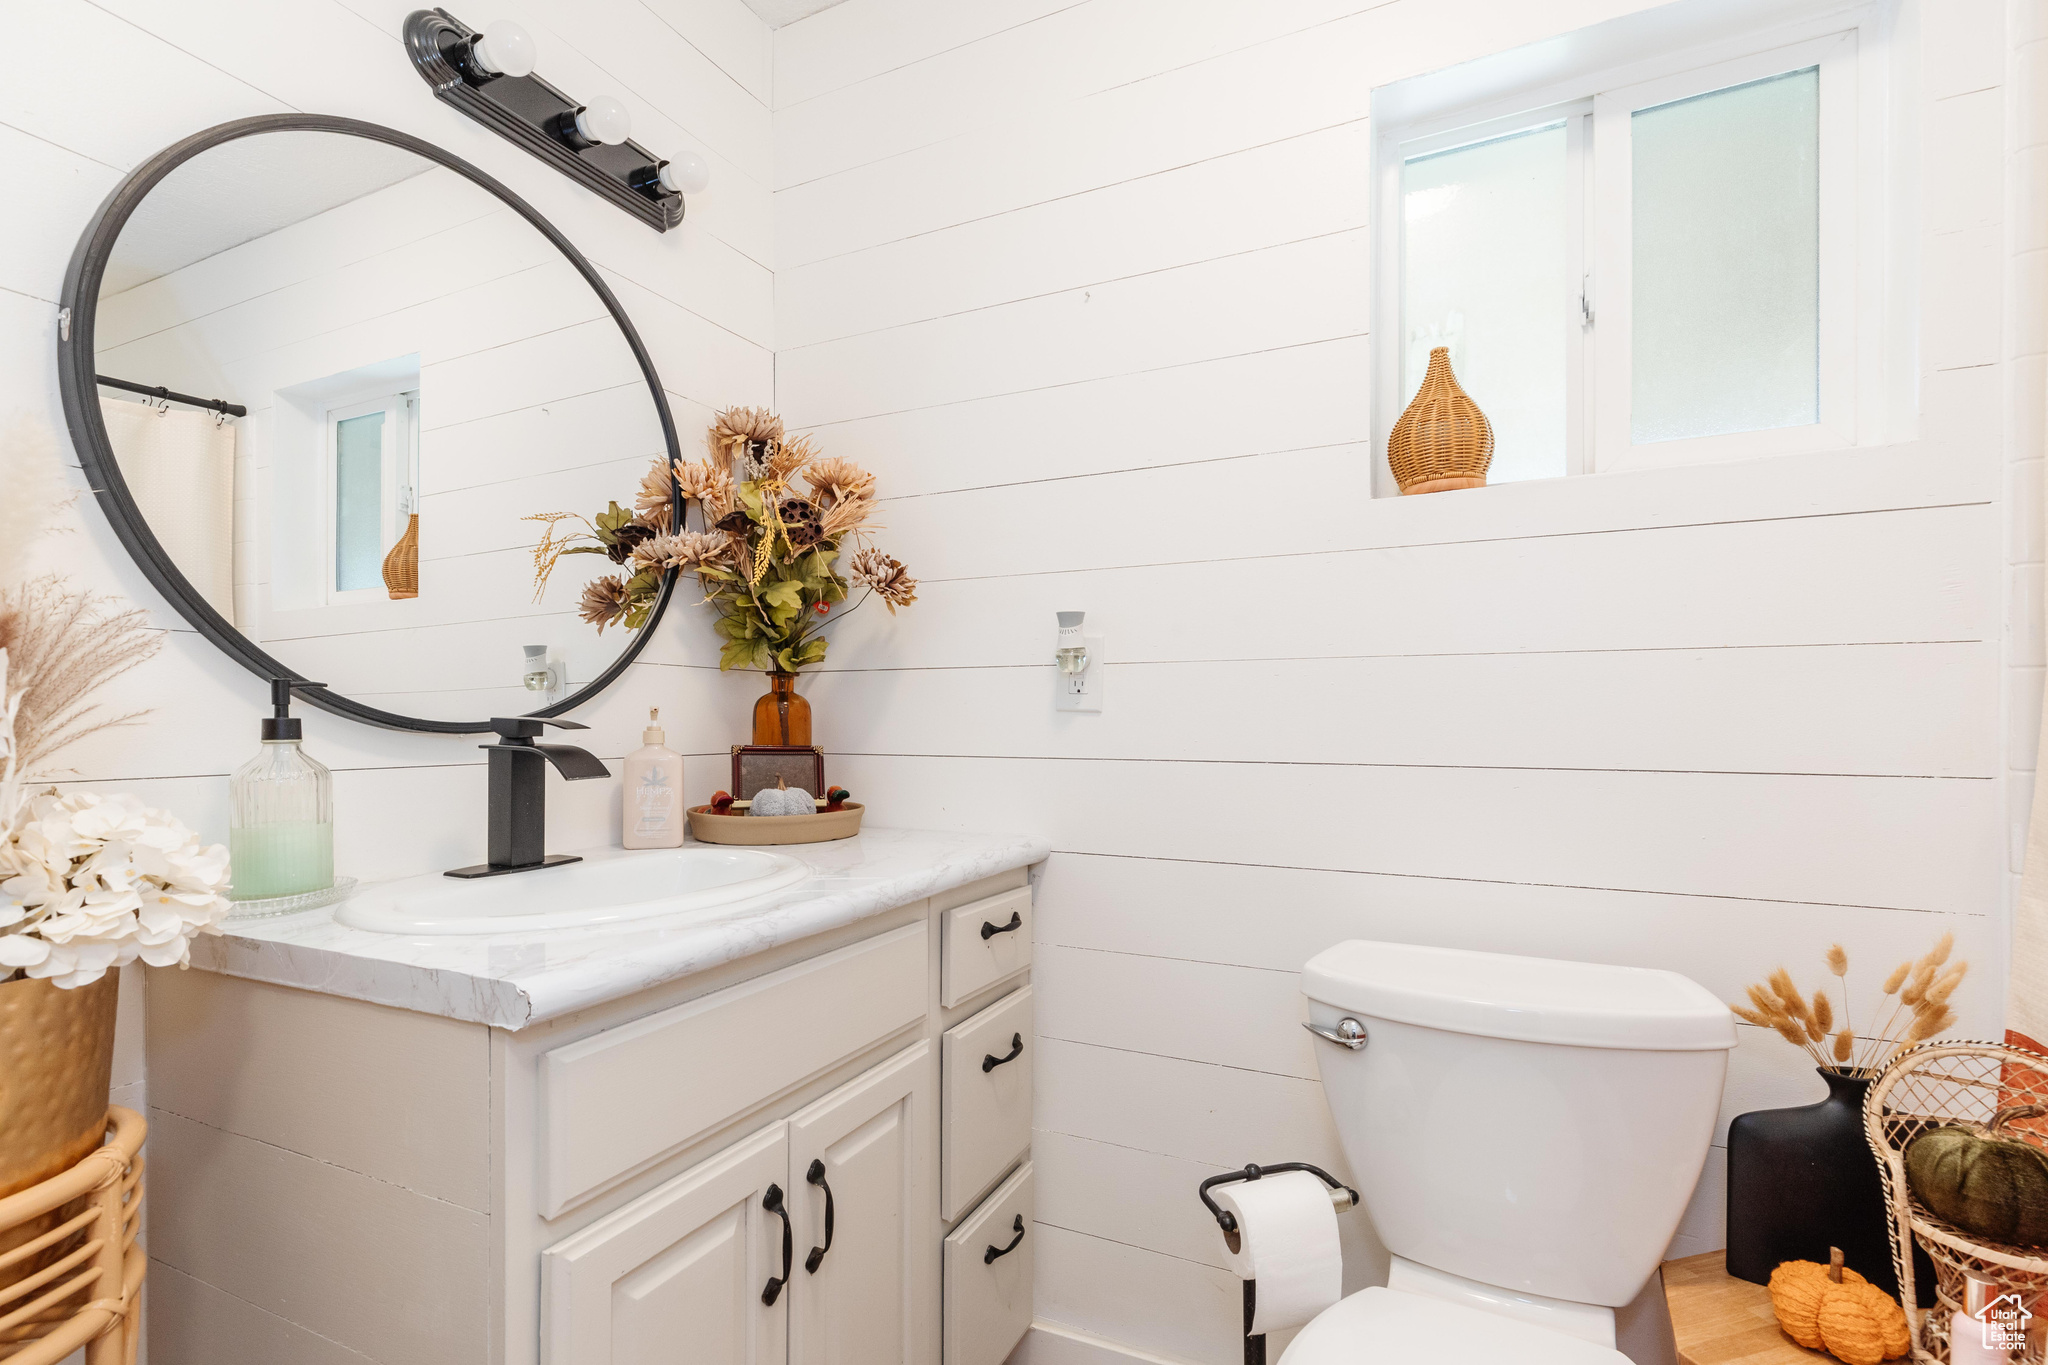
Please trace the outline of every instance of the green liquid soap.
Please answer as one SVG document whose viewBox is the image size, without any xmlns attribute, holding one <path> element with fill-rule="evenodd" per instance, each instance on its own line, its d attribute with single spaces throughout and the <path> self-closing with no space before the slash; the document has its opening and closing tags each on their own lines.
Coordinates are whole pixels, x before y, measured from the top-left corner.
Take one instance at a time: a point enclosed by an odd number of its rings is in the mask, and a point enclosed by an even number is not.
<svg viewBox="0 0 2048 1365">
<path fill-rule="evenodd" d="M 231 898 L 238 901 L 289 896 L 327 888 L 333 885 L 332 822 L 282 822 L 231 829 L 229 841 L 232 879 Z"/>
</svg>

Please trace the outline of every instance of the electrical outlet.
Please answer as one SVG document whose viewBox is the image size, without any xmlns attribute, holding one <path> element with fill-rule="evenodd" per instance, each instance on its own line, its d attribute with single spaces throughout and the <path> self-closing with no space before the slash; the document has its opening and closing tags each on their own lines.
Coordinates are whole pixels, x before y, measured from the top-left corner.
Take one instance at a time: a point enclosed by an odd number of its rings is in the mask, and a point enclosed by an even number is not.
<svg viewBox="0 0 2048 1365">
<path fill-rule="evenodd" d="M 1088 665 L 1078 674 L 1055 673 L 1055 707 L 1058 711 L 1100 713 L 1103 709 L 1104 669 L 1103 634 L 1084 633 Z"/>
</svg>

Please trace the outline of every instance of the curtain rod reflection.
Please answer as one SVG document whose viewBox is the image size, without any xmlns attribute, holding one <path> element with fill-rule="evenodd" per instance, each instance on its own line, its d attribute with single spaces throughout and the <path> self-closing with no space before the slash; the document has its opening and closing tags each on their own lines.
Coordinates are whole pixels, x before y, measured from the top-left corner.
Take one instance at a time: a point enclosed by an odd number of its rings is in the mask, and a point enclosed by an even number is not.
<svg viewBox="0 0 2048 1365">
<path fill-rule="evenodd" d="M 160 386 L 149 386 L 96 374 L 97 384 L 172 402 L 213 410 L 223 415 L 239 418 L 247 416 L 246 406 L 215 399 L 205 399 L 179 393 Z"/>
</svg>

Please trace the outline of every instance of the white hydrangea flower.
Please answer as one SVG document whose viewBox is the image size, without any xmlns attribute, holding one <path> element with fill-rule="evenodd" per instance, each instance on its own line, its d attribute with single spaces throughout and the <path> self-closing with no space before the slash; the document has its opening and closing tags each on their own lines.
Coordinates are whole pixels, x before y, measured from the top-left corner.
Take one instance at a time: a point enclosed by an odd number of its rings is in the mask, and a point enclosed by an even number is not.
<svg viewBox="0 0 2048 1365">
<path fill-rule="evenodd" d="M 111 969 L 139 959 L 152 966 L 186 966 L 193 936 L 217 932 L 228 911 L 229 854 L 224 845 L 201 846 L 195 833 L 173 817 L 130 796 L 51 792 L 32 798 L 0 841 L 0 980 L 17 970 L 68 989 L 91 984 Z"/>
</svg>

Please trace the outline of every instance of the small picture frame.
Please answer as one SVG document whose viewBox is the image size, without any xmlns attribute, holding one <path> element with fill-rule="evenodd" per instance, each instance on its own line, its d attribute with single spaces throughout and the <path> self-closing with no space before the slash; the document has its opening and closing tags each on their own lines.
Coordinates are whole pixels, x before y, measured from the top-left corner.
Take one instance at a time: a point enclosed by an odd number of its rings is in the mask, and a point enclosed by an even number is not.
<svg viewBox="0 0 2048 1365">
<path fill-rule="evenodd" d="M 814 798 L 824 795 L 823 752 L 818 746 L 737 745 L 732 747 L 732 784 L 730 790 L 736 800 L 750 800 L 762 789 L 776 787 L 779 779 L 788 786 L 808 791 Z"/>
</svg>

